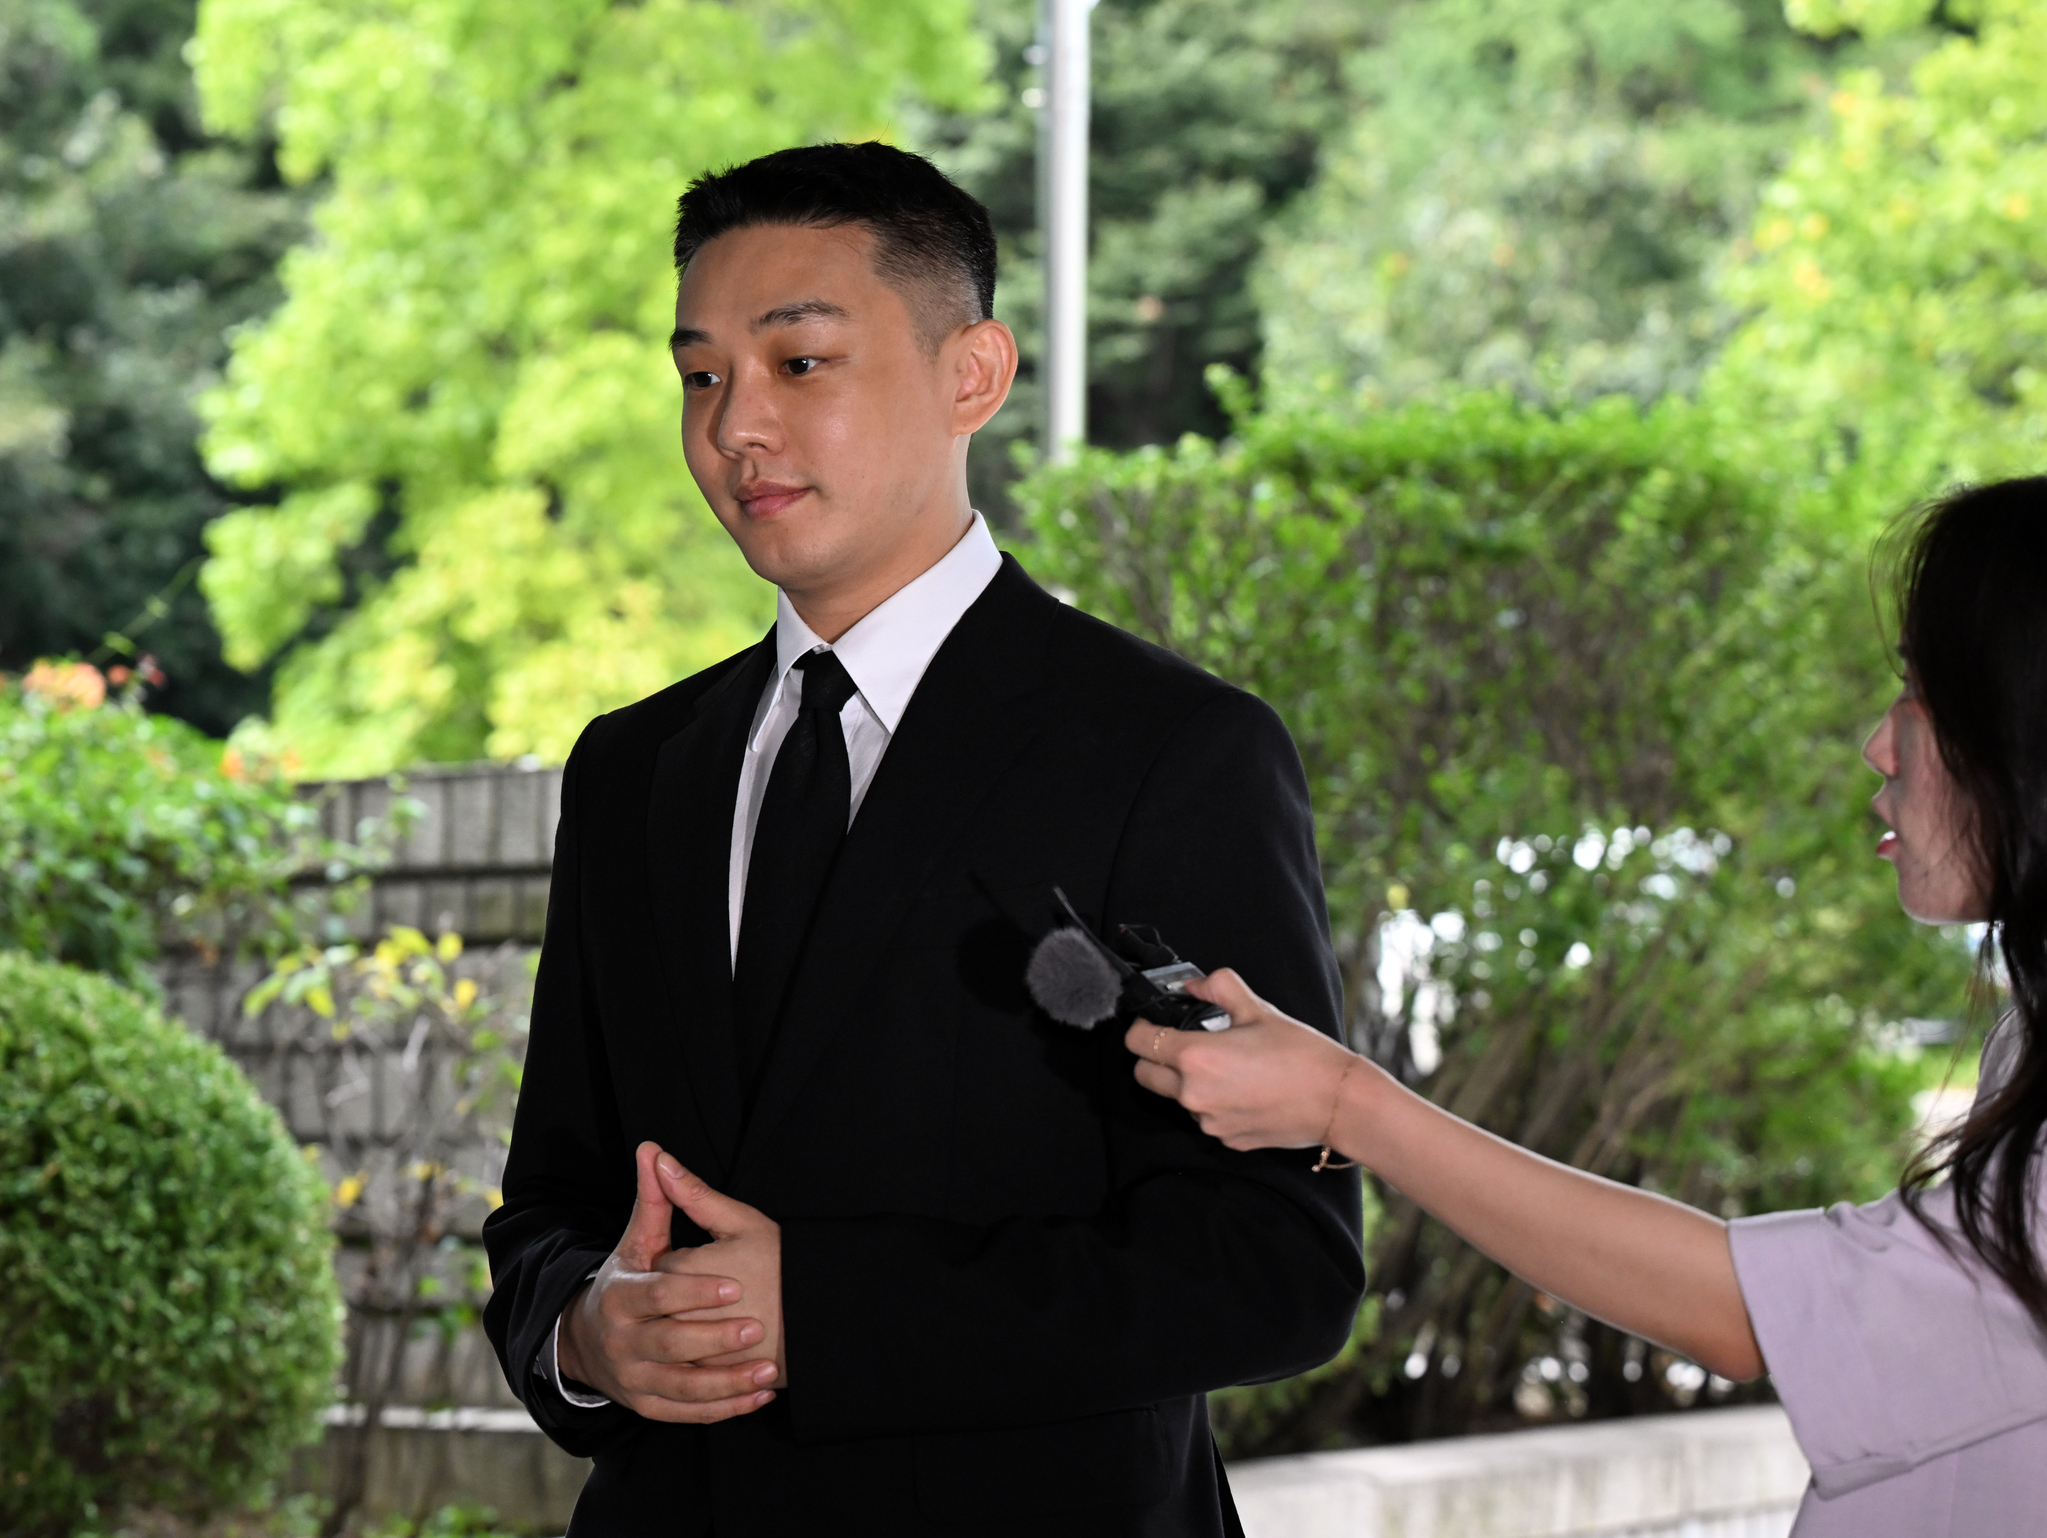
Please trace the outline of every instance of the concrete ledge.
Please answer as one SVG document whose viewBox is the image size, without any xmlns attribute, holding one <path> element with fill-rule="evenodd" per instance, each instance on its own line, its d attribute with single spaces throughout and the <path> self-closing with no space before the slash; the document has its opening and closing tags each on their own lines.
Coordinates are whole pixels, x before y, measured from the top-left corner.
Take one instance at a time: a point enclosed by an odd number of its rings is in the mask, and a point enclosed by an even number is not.
<svg viewBox="0 0 2047 1538">
<path fill-rule="evenodd" d="M 1687 1413 L 1359 1450 L 1249 1461 L 1231 1466 L 1230 1478 L 1248 1538 L 1785 1538 L 1806 1485 L 1809 1470 L 1780 1408 L 1768 1406 Z"/>
<path fill-rule="evenodd" d="M 509 1433 L 542 1435 L 527 1411 L 522 1408 L 496 1408 L 460 1407 L 432 1409 L 414 1406 L 385 1406 L 379 1417 L 379 1425 L 385 1429 Z M 360 1405 L 331 1406 L 320 1418 L 326 1426 L 360 1426 L 365 1420 L 365 1408 Z"/>
<path fill-rule="evenodd" d="M 542 1434 L 525 1410 L 484 1407 L 429 1409 L 413 1406 L 386 1406 L 371 1444 L 363 1513 L 373 1519 L 416 1515 L 455 1501 L 489 1506 L 505 1525 L 557 1534 L 564 1530 L 591 1465 L 562 1451 Z M 291 1488 L 316 1492 L 330 1491 L 344 1427 L 362 1425 L 361 1406 L 338 1406 L 326 1412 L 327 1434 L 323 1444 L 303 1451 L 294 1467 Z"/>
<path fill-rule="evenodd" d="M 1228 1473 L 1248 1538 L 1786 1538 L 1809 1474 L 1780 1408 L 1755 1406 L 1236 1463 Z M 522 1409 L 386 1407 L 372 1449 L 366 1515 L 407 1515 L 457 1499 L 490 1505 L 507 1524 L 558 1532 L 565 1526 L 590 1465 L 556 1449 Z M 329 1441 L 300 1464 L 298 1488 L 322 1488 L 341 1426 L 361 1424 L 360 1408 L 329 1411 Z"/>
</svg>

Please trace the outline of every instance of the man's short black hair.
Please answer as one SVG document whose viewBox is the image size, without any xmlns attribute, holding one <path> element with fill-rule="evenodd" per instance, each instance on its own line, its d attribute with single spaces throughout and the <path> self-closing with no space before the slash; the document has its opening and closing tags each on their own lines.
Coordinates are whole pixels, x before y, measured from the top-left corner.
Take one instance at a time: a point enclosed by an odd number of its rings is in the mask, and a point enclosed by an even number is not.
<svg viewBox="0 0 2047 1538">
<path fill-rule="evenodd" d="M 818 144 L 788 148 L 696 179 L 679 200 L 673 256 L 679 275 L 704 244 L 732 230 L 756 226 L 786 225 L 824 228 L 858 223 L 874 234 L 876 271 L 905 297 L 930 349 L 960 326 L 992 317 L 997 265 L 996 242 L 987 210 L 922 157 L 879 142 Z"/>
</svg>

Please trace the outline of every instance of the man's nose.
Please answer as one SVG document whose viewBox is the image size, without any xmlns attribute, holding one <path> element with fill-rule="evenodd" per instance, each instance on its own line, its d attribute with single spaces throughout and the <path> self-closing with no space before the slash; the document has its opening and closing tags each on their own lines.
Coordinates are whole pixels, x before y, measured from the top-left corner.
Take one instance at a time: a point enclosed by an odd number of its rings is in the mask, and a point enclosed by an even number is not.
<svg viewBox="0 0 2047 1538">
<path fill-rule="evenodd" d="M 728 384 L 719 405 L 713 441 L 727 455 L 742 456 L 750 452 L 774 452 L 780 448 L 781 426 L 765 382 L 743 373 Z"/>
</svg>

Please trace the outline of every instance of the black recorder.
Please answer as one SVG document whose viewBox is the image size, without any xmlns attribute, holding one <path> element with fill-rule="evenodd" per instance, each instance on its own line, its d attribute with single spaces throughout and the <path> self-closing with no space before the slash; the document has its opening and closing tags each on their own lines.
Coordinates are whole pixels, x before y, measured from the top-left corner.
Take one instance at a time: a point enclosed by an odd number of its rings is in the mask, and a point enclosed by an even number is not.
<svg viewBox="0 0 2047 1538">
<path fill-rule="evenodd" d="M 1219 1031 L 1230 1027 L 1230 1017 L 1221 1007 L 1183 992 L 1185 985 L 1206 975 L 1199 968 L 1181 959 L 1149 925 L 1119 925 L 1111 941 L 1102 940 L 1080 919 L 1061 888 L 1051 889 L 1067 921 L 1048 932 L 1031 953 L 1025 977 L 1028 990 L 1040 1009 L 1058 1022 L 1086 1030 L 1110 1018 L 1126 1022 L 1140 1018 L 1171 1029 Z"/>
</svg>

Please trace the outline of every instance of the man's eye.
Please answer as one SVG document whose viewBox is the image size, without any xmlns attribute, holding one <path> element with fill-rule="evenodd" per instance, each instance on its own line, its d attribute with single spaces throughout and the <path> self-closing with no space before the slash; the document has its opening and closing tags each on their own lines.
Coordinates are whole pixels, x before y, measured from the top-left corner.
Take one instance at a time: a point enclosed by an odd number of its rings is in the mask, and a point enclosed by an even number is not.
<svg viewBox="0 0 2047 1538">
<path fill-rule="evenodd" d="M 709 371 L 697 371 L 684 374 L 683 383 L 686 390 L 706 389 L 719 383 L 719 376 Z"/>
<path fill-rule="evenodd" d="M 813 370 L 821 360 L 814 357 L 805 356 L 792 359 L 785 364 L 785 368 L 793 375 L 802 376 Z"/>
</svg>

